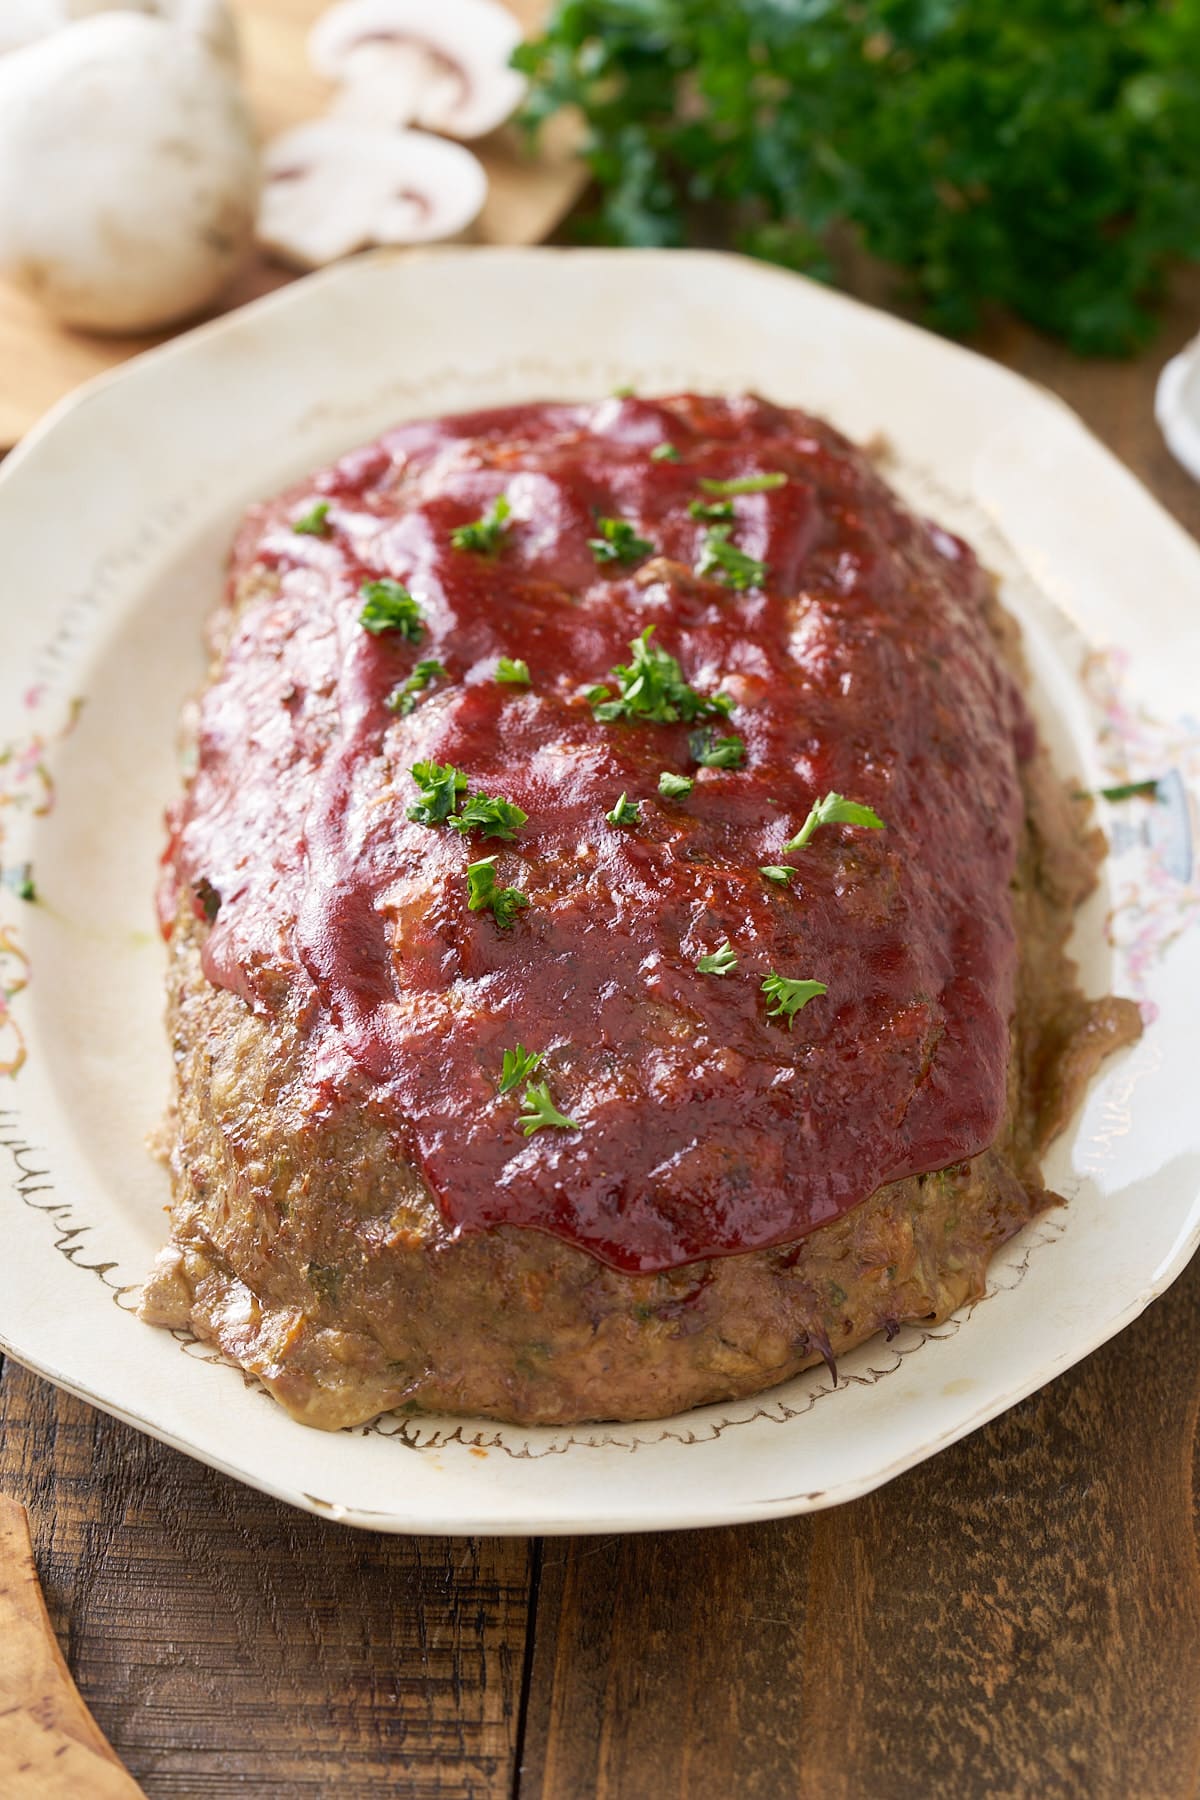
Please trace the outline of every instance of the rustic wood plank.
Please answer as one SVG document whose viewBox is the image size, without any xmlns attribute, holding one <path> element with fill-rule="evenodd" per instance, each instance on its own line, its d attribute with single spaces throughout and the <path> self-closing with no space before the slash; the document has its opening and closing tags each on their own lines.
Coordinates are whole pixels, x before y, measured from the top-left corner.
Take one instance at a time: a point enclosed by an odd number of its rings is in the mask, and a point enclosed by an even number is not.
<svg viewBox="0 0 1200 1800">
<path fill-rule="evenodd" d="M 858 1503 L 807 1519 L 733 1530 L 546 1545 L 520 1783 L 521 1800 L 621 1799 L 625 1796 L 826 1800 L 1191 1800 L 1200 1790 L 1200 1568 L 1193 1503 L 1200 1399 L 1200 1262 L 1121 1339 L 980 1433 Z"/>
<path fill-rule="evenodd" d="M 440 1800 L 500 1800 L 510 1789 L 525 1635 L 529 1549 L 523 1541 L 423 1540 L 364 1534 L 297 1513 L 114 1422 L 9 1362 L 0 1381 L 0 1484 L 29 1510 L 46 1603 L 80 1690 L 106 1738 L 152 1800 L 214 1800 L 237 1796 L 436 1797 Z"/>
<path fill-rule="evenodd" d="M 0 1493 L 0 1790 L 8 1800 L 74 1800 L 83 1792 L 97 1800 L 137 1800 L 141 1792 L 121 1766 L 83 1704 L 55 1640 L 37 1578 L 26 1514 L 19 1504 Z"/>
</svg>

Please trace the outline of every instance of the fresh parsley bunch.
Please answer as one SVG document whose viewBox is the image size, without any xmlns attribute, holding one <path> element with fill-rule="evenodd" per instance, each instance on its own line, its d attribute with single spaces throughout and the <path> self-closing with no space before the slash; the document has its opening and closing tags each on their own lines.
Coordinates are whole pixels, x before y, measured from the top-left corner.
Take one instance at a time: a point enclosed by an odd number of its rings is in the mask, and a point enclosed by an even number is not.
<svg viewBox="0 0 1200 1800">
<path fill-rule="evenodd" d="M 826 276 L 828 228 L 849 221 L 870 253 L 906 269 L 933 325 L 956 334 L 975 328 L 983 302 L 1001 302 L 1084 353 L 1127 353 L 1153 333 L 1150 308 L 1172 258 L 1200 259 L 1200 0 L 854 0 L 560 0 L 544 36 L 516 53 L 532 85 L 525 115 L 534 126 L 567 105 L 581 108 L 587 127 L 585 154 L 602 194 L 593 234 L 624 245 L 678 245 L 687 241 L 694 208 L 732 209 L 740 249 Z"/>
</svg>

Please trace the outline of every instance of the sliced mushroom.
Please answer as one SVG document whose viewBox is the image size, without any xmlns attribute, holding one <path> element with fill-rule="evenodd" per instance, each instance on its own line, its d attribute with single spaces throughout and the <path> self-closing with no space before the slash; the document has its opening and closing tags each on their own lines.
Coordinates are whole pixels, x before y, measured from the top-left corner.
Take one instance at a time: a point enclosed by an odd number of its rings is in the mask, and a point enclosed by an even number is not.
<svg viewBox="0 0 1200 1800">
<path fill-rule="evenodd" d="M 263 245 L 287 263 L 304 268 L 318 267 L 371 245 L 416 244 L 450 238 L 464 231 L 479 213 L 487 193 L 486 174 L 476 157 L 463 147 L 422 132 L 374 130 L 330 121 L 318 121 L 283 134 L 268 146 L 258 236 Z"/>
<path fill-rule="evenodd" d="M 507 65 L 522 35 L 513 14 L 496 0 L 403 0 L 344 0 L 319 17 L 309 37 L 309 57 L 316 71 L 343 86 L 334 111 L 359 122 L 397 127 L 412 124 L 462 139 L 479 137 L 499 127 L 513 112 L 526 92 L 523 78 Z"/>
</svg>

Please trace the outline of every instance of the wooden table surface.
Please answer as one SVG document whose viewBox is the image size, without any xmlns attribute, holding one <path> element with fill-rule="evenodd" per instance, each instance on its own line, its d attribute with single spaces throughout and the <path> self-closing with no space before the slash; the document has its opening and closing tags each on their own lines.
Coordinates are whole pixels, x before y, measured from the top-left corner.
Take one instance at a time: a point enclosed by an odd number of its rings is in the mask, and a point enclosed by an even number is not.
<svg viewBox="0 0 1200 1800">
<path fill-rule="evenodd" d="M 396 1796 L 731 1800 L 1186 1800 L 1200 1795 L 1200 1564 L 1195 1490 L 1200 1452 L 1200 1261 L 1127 1333 L 989 1427 L 866 1499 L 806 1519 L 702 1532 L 550 1541 L 401 1539 L 356 1532 L 294 1512 L 112 1421 L 9 1362 L 0 1371 L 0 1486 L 29 1508 L 42 1585 L 65 1658 L 101 1729 L 152 1800 L 245 1796 Z M 1163 360 L 1200 322 L 1200 273 L 1179 282 L 1160 342 L 1133 364 L 1082 363 L 1014 326 L 991 334 L 986 349 L 1062 394 L 1193 532 L 1200 534 L 1200 489 L 1171 461 L 1152 422 L 1152 383 Z"/>
</svg>

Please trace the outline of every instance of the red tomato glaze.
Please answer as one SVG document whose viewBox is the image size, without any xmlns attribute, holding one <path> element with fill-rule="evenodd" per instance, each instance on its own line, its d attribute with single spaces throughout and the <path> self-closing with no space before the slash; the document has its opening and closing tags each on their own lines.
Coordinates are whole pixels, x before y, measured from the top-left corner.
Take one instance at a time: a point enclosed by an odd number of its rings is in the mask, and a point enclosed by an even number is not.
<svg viewBox="0 0 1200 1800">
<path fill-rule="evenodd" d="M 219 908 L 203 954 L 207 976 L 265 1014 L 287 1008 L 304 1033 L 303 1105 L 365 1107 L 422 1173 L 452 1234 L 512 1224 L 547 1230 L 623 1271 L 650 1271 L 794 1240 L 842 1214 L 884 1182 L 947 1165 L 987 1147 L 1003 1119 L 1016 949 L 1008 899 L 1022 810 L 1017 765 L 1034 747 L 1028 715 L 984 621 L 989 584 L 963 542 L 907 513 L 864 457 L 824 423 L 760 400 L 686 397 L 518 407 L 404 426 L 249 518 L 236 545 L 233 582 L 260 566 L 273 577 L 235 618 L 220 674 L 202 702 L 197 772 L 172 824 L 171 875 Z M 648 624 L 698 692 L 734 695 L 737 709 L 715 728 L 745 740 L 743 768 L 697 768 L 684 724 L 596 720 L 587 697 Z M 412 763 L 455 763 L 478 790 L 521 805 L 530 818 L 513 843 L 411 822 Z M 786 484 L 733 499 L 732 542 L 769 567 L 765 583 L 742 592 L 694 573 L 709 524 L 688 514 L 700 478 L 784 472 Z M 579 1128 L 519 1131 L 521 1091 L 497 1094 L 503 1049 L 518 1044 L 547 1054 L 537 1076 Z M 410 589 L 427 621 L 419 643 L 361 628 L 362 582 L 386 575 Z M 466 865 L 494 852 L 498 881 L 529 897 L 509 930 L 467 904 Z M 827 824 L 798 852 L 780 848 L 828 790 L 875 808 L 885 830 Z M 626 519 L 655 550 L 631 565 L 599 565 L 588 547 L 599 515 Z M 511 527 L 492 555 L 451 547 L 451 530 L 481 517 L 500 494 L 512 504 Z M 792 1021 L 771 1017 L 760 983 L 771 972 L 828 984 Z M 384 703 L 421 657 L 447 667 L 404 718 Z M 739 961 L 727 975 L 698 973 L 695 962 L 728 940 Z M 529 688 L 494 681 L 500 655 L 528 661 Z M 640 823 L 622 829 L 604 819 L 623 791 L 641 806 Z M 324 538 L 291 529 L 318 499 L 329 503 Z M 662 770 L 695 776 L 688 798 L 659 798 Z M 786 887 L 763 878 L 760 864 L 795 866 Z"/>
</svg>

